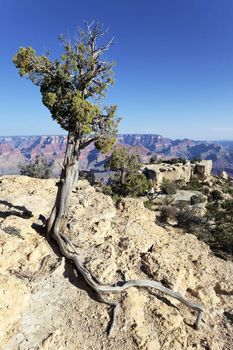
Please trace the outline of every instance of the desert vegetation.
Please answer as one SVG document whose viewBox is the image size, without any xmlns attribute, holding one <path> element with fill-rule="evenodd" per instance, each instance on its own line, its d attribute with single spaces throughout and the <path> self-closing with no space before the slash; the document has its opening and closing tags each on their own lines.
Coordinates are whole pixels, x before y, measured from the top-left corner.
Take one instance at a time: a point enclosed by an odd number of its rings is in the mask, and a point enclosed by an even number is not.
<svg viewBox="0 0 233 350">
<path fill-rule="evenodd" d="M 149 191 L 151 184 L 150 182 L 142 172 L 140 172 L 142 164 L 141 164 L 139 155 L 130 153 L 130 149 L 122 146 L 117 146 L 119 147 L 115 147 L 111 155 L 105 164 L 105 168 L 108 170 L 111 170 L 112 174 L 109 180 L 107 188 L 105 188 L 105 192 L 116 196 L 129 196 L 136 197 L 145 194 Z"/>
<path fill-rule="evenodd" d="M 233 214 L 232 184 L 231 180 L 223 180 L 213 176 L 211 183 L 204 182 L 199 180 L 194 176 L 189 183 L 164 181 L 161 186 L 161 195 L 157 196 L 154 200 L 151 198 L 144 202 L 145 207 L 151 210 L 158 212 L 157 217 L 158 222 L 164 224 L 171 224 L 195 235 L 209 245 L 214 252 L 225 259 L 232 259 L 233 251 L 233 224 L 232 220 Z M 176 192 L 181 190 L 190 193 L 196 193 L 191 195 L 189 200 L 175 199 Z"/>
<path fill-rule="evenodd" d="M 43 179 L 47 179 L 51 177 L 53 168 L 54 162 L 53 160 L 49 160 L 45 157 L 41 155 L 36 155 L 35 159 L 30 161 L 31 162 L 20 163 L 19 165 L 20 175 L 23 175 L 36 178 Z"/>
</svg>

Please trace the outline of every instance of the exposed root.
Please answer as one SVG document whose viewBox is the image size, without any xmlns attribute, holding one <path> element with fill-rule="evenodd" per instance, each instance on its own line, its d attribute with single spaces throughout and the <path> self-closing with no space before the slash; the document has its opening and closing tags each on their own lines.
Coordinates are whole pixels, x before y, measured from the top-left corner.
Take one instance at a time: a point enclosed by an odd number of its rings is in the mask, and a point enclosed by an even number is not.
<svg viewBox="0 0 233 350">
<path fill-rule="evenodd" d="M 180 293 L 175 292 L 168 288 L 164 286 L 159 282 L 148 280 L 131 280 L 124 282 L 120 285 L 104 285 L 99 282 L 96 282 L 90 273 L 83 265 L 80 261 L 78 257 L 78 253 L 73 243 L 69 239 L 66 235 L 62 234 L 55 234 L 54 232 L 53 236 L 59 245 L 62 253 L 66 258 L 73 261 L 78 272 L 80 272 L 84 278 L 86 282 L 97 294 L 100 301 L 112 307 L 113 309 L 113 313 L 112 317 L 111 324 L 108 331 L 109 336 L 111 336 L 113 332 L 116 321 L 117 313 L 119 310 L 119 303 L 114 301 L 105 299 L 102 294 L 105 293 L 120 293 L 125 290 L 131 287 L 150 288 L 154 288 L 176 299 L 188 307 L 197 311 L 197 317 L 195 323 L 195 328 L 198 329 L 200 325 L 202 319 L 202 315 L 204 310 L 202 306 L 185 299 Z"/>
<path fill-rule="evenodd" d="M 10 270 L 10 272 L 17 276 L 18 278 L 23 279 L 28 279 L 29 281 L 33 281 L 37 278 L 44 273 L 47 267 L 50 256 L 51 255 L 48 255 L 43 258 L 39 269 L 34 273 L 27 272 L 21 271 Z"/>
</svg>

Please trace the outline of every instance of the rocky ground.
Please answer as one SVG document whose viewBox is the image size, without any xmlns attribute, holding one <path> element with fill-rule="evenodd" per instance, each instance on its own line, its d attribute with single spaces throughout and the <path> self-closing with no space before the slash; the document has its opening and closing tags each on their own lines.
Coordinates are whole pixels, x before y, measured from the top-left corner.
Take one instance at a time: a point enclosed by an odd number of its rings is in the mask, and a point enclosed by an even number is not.
<svg viewBox="0 0 233 350">
<path fill-rule="evenodd" d="M 82 260 L 96 278 L 102 282 L 113 284 L 120 280 L 137 279 L 154 279 L 181 293 L 187 298 L 203 305 L 205 309 L 201 329 L 197 331 L 193 327 L 195 320 L 195 313 L 182 304 L 154 290 L 139 290 L 133 287 L 120 295 L 109 295 L 110 299 L 116 298 L 121 304 L 114 333 L 110 339 L 107 335 L 110 317 L 110 311 L 108 306 L 99 302 L 93 292 L 73 269 L 73 265 L 62 258 L 55 244 L 46 240 L 39 215 L 48 216 L 54 200 L 56 189 L 55 180 L 41 180 L 24 177 L 9 176 L 0 178 L 0 344 L 2 350 L 82 349 L 157 350 L 231 350 L 233 346 L 233 288 L 232 283 L 233 263 L 214 257 L 208 247 L 193 236 L 171 227 L 160 228 L 155 222 L 155 213 L 143 207 L 142 200 L 124 199 L 117 209 L 110 198 L 97 191 L 84 180 L 79 182 L 73 193 L 69 236 L 75 244 Z"/>
</svg>

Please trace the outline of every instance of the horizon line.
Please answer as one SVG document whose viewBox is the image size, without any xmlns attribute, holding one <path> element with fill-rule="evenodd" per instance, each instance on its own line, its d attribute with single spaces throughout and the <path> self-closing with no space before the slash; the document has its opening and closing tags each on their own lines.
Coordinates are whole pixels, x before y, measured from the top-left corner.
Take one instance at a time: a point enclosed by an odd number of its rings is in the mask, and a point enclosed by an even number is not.
<svg viewBox="0 0 233 350">
<path fill-rule="evenodd" d="M 133 132 L 131 133 L 117 133 L 117 136 L 130 135 L 146 136 L 148 135 L 157 136 L 161 136 L 159 137 L 170 139 L 175 141 L 176 140 L 187 140 L 199 142 L 208 142 L 206 143 L 215 142 L 232 142 L 233 140 L 233 139 L 217 139 L 213 140 L 199 139 L 200 140 L 187 137 L 174 138 L 166 136 L 160 135 L 162 134 L 150 133 L 137 133 Z M 15 134 L 17 135 L 0 135 L 0 138 L 22 137 L 43 137 L 43 136 L 47 137 L 51 137 L 55 136 L 62 137 L 67 136 L 67 134 L 37 134 L 19 135 Z"/>
</svg>

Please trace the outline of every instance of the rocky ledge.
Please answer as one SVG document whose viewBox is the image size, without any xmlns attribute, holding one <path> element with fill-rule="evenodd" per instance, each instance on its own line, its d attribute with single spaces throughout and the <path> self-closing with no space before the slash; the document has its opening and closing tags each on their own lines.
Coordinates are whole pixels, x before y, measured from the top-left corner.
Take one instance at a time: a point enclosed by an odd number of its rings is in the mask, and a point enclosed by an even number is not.
<svg viewBox="0 0 233 350">
<path fill-rule="evenodd" d="M 156 225 L 154 213 L 145 208 L 142 201 L 137 199 L 124 199 L 117 210 L 111 198 L 100 193 L 85 181 L 80 181 L 74 189 L 71 208 L 71 220 L 69 236 L 73 241 L 83 262 L 95 278 L 104 283 L 114 284 L 118 281 L 132 279 L 154 279 L 183 294 L 186 298 L 203 305 L 205 310 L 200 330 L 193 330 L 195 314 L 184 305 L 160 293 L 149 290 L 132 288 L 120 295 L 109 295 L 119 301 L 121 306 L 116 322 L 116 328 L 111 338 L 107 336 L 110 315 L 108 306 L 99 302 L 92 291 L 74 270 L 72 264 L 64 260 L 55 244 L 45 239 L 42 223 L 38 218 L 47 217 L 54 200 L 56 189 L 55 180 L 39 180 L 26 177 L 0 177 L 0 320 L 0 348 L 5 350 L 52 349 L 85 350 L 89 349 L 194 350 L 208 349 L 215 350 L 229 350 L 233 348 L 233 289 L 232 285 L 233 263 L 213 256 L 207 245 L 199 241 L 192 235 L 173 228 L 163 228 Z"/>
</svg>

